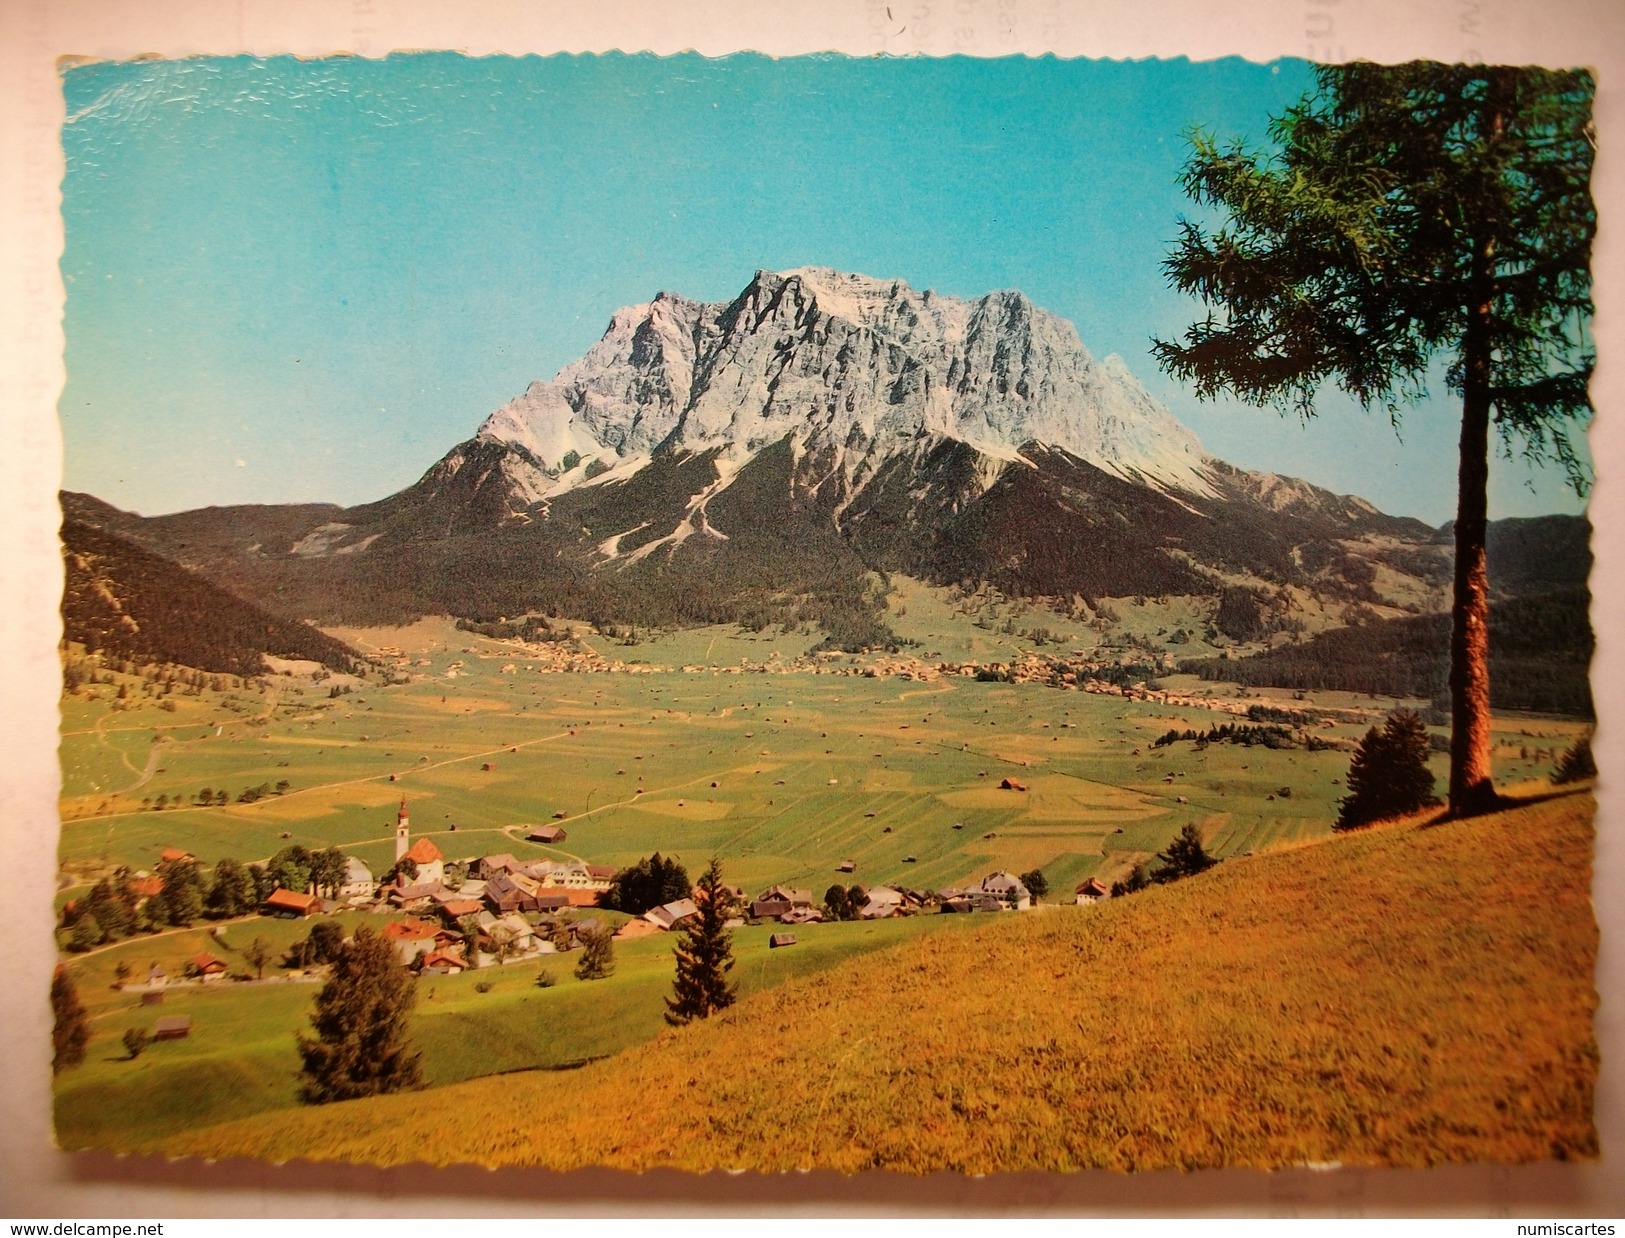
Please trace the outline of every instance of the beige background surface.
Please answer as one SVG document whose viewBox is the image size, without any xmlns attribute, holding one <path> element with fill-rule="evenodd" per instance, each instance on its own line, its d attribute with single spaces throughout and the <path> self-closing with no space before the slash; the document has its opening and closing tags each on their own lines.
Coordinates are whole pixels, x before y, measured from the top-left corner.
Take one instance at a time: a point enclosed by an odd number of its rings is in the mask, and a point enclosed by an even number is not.
<svg viewBox="0 0 1625 1238">
<path fill-rule="evenodd" d="M 834 0 L 820 5 L 634 0 L 412 2 L 407 0 L 0 0 L 0 866 L 5 950 L 0 955 L 0 1217 L 604 1215 L 618 1213 L 1149 1213 L 1568 1216 L 1625 1215 L 1625 1069 L 1621 1068 L 1625 919 L 1624 709 L 1608 689 L 1625 682 L 1625 551 L 1610 537 L 1625 529 L 1624 300 L 1620 214 L 1625 195 L 1625 6 L 1610 0 L 888 0 Z M 902 1178 L 813 1174 L 786 1177 L 406 1169 L 184 1163 L 57 1153 L 50 1137 L 48 980 L 55 843 L 56 752 L 59 438 L 54 408 L 61 384 L 61 255 L 58 57 L 126 58 L 134 55 L 383 53 L 426 48 L 495 52 L 622 50 L 1010 54 L 1351 59 L 1472 59 L 1590 65 L 1599 72 L 1596 195 L 1603 211 L 1595 273 L 1602 362 L 1594 385 L 1597 553 L 1594 583 L 1602 804 L 1594 900 L 1605 934 L 1598 979 L 1603 1070 L 1597 1103 L 1604 1153 L 1601 1164 L 1318 1172 Z"/>
</svg>

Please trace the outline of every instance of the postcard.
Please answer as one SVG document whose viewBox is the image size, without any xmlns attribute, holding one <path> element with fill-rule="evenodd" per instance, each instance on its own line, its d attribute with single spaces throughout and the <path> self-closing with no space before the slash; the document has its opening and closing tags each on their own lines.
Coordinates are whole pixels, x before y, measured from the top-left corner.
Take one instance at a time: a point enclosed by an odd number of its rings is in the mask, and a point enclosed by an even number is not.
<svg viewBox="0 0 1625 1238">
<path fill-rule="evenodd" d="M 1551 1164 L 1599 1157 L 1591 573 L 1595 74 L 1578 65 L 665 52 L 484 55 L 428 51 L 359 56 L 224 55 L 63 61 L 60 831 L 55 868 L 51 1107 L 58 1147 L 159 1158 L 542 1169 L 1001 1174 Z"/>
</svg>

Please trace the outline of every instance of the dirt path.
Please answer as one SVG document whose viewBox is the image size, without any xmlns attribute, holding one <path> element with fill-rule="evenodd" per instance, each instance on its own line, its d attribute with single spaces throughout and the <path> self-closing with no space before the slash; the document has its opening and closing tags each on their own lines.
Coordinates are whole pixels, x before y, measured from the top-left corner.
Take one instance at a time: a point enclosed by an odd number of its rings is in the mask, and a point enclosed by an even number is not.
<svg viewBox="0 0 1625 1238">
<path fill-rule="evenodd" d="M 122 763 L 138 775 L 136 781 L 128 787 L 113 792 L 113 794 L 129 794 L 143 786 L 150 781 L 158 767 L 158 763 L 164 749 L 172 742 L 166 736 L 150 746 L 147 760 L 143 769 L 138 772 L 121 749 L 120 754 Z"/>
</svg>

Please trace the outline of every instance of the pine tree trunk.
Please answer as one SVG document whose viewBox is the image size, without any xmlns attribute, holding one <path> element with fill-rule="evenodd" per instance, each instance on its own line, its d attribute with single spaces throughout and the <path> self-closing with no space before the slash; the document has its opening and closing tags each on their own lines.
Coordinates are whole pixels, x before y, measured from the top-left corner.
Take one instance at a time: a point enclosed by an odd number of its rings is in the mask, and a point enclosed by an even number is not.
<svg viewBox="0 0 1625 1238">
<path fill-rule="evenodd" d="M 1467 816 L 1488 810 L 1498 802 L 1492 780 L 1492 753 L 1488 653 L 1488 581 L 1486 553 L 1489 406 L 1487 345 L 1474 356 L 1473 336 L 1480 333 L 1468 329 L 1467 376 L 1460 444 L 1458 507 L 1455 528 L 1455 563 L 1450 682 L 1452 713 L 1449 807 L 1452 816 Z"/>
<path fill-rule="evenodd" d="M 1489 670 L 1489 604 L 1486 542 L 1492 340 L 1497 252 L 1496 235 L 1499 219 L 1483 218 L 1474 244 L 1472 286 L 1462 353 L 1464 383 L 1458 483 L 1450 681 L 1452 717 L 1449 805 L 1451 817 L 1465 817 L 1488 811 L 1500 803 L 1492 782 L 1492 745 Z M 1492 147 L 1504 133 L 1508 84 L 1504 72 L 1492 70 L 1486 94 L 1483 133 Z M 1495 202 L 1493 192 L 1483 200 Z"/>
</svg>

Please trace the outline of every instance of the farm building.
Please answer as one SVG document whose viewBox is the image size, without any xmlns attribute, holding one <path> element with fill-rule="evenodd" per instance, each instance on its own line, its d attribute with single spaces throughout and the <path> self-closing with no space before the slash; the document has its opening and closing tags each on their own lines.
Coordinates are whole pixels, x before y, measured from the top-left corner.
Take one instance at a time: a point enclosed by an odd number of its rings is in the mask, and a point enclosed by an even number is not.
<svg viewBox="0 0 1625 1238">
<path fill-rule="evenodd" d="M 166 847 L 160 852 L 159 863 L 195 862 L 196 857 L 191 853 L 178 848 Z"/>
<path fill-rule="evenodd" d="M 229 966 L 225 960 L 208 953 L 199 953 L 190 960 L 188 968 L 189 972 L 206 982 L 220 981 L 228 974 Z"/>
<path fill-rule="evenodd" d="M 540 910 L 537 900 L 540 892 L 540 886 L 534 879 L 517 872 L 501 872 L 486 881 L 482 898 L 485 905 L 497 915 Z"/>
<path fill-rule="evenodd" d="M 167 974 L 162 966 L 155 962 L 149 968 L 146 984 L 151 988 L 163 987 L 167 982 Z"/>
<path fill-rule="evenodd" d="M 189 1015 L 160 1016 L 154 1023 L 153 1040 L 167 1040 L 188 1038 L 192 1021 Z"/>
<path fill-rule="evenodd" d="M 480 878 L 488 880 L 501 874 L 521 871 L 523 864 L 510 853 L 499 853 L 482 857 L 478 862 L 476 870 Z"/>
<path fill-rule="evenodd" d="M 848 859 L 842 861 L 837 867 L 836 871 L 847 874 L 855 872 L 856 862 L 852 860 Z"/>
<path fill-rule="evenodd" d="M 1028 789 L 1026 785 L 1013 778 L 1007 777 L 1002 779 L 999 785 L 1000 789 L 1024 792 Z"/>
<path fill-rule="evenodd" d="M 282 918 L 302 918 L 322 910 L 322 900 L 317 896 L 279 888 L 272 891 L 263 902 L 262 908 L 267 914 Z"/>
<path fill-rule="evenodd" d="M 685 920 L 698 914 L 698 909 L 693 900 L 686 898 L 651 909 L 643 918 L 663 929 L 670 930 L 677 927 Z"/>
<path fill-rule="evenodd" d="M 157 876 L 143 874 L 131 879 L 128 883 L 128 889 L 139 905 L 147 899 L 161 892 L 165 886 L 162 878 Z"/>
<path fill-rule="evenodd" d="M 771 935 L 769 941 L 770 948 L 778 948 L 792 946 L 797 944 L 797 938 L 795 934 L 786 932 L 778 932 Z"/>
<path fill-rule="evenodd" d="M 596 890 L 607 889 L 616 870 L 607 866 L 590 866 L 579 861 L 561 862 L 539 860 L 525 866 L 524 872 L 541 883 L 542 887 Z"/>
<path fill-rule="evenodd" d="M 1016 910 L 1025 910 L 1031 907 L 1031 893 L 1020 880 L 1007 872 L 1000 871 L 985 877 L 980 884 L 980 890 L 985 893 L 994 895 Z"/>
<path fill-rule="evenodd" d="M 587 937 L 604 930 L 603 922 L 596 918 L 589 918 L 578 922 L 568 924 L 569 934 L 567 949 L 573 949 L 583 948 Z"/>
<path fill-rule="evenodd" d="M 567 840 L 568 834 L 564 828 L 550 824 L 531 827 L 526 836 L 528 841 L 549 845 L 561 843 Z"/>
<path fill-rule="evenodd" d="M 898 914 L 905 901 L 903 894 L 895 889 L 883 886 L 876 886 L 869 890 L 866 901 L 859 911 L 859 918 L 867 920 L 891 917 Z"/>
<path fill-rule="evenodd" d="M 750 903 L 749 911 L 751 916 L 758 919 L 781 919 L 787 914 L 797 910 L 814 908 L 815 902 L 812 891 L 775 885 L 763 893 Z"/>
<path fill-rule="evenodd" d="M 1110 897 L 1110 889 L 1096 877 L 1090 877 L 1075 888 L 1075 904 L 1081 906 L 1090 905 Z"/>
<path fill-rule="evenodd" d="M 938 893 L 939 910 L 945 914 L 987 912 L 998 912 L 1007 910 L 1008 906 L 1003 899 L 994 894 L 976 890 L 965 891 L 957 890 L 943 890 Z"/>
<path fill-rule="evenodd" d="M 433 906 L 435 895 L 444 892 L 444 887 L 438 882 L 410 882 L 402 875 L 394 885 L 386 887 L 386 897 L 390 904 L 402 910 L 426 910 Z"/>
</svg>

